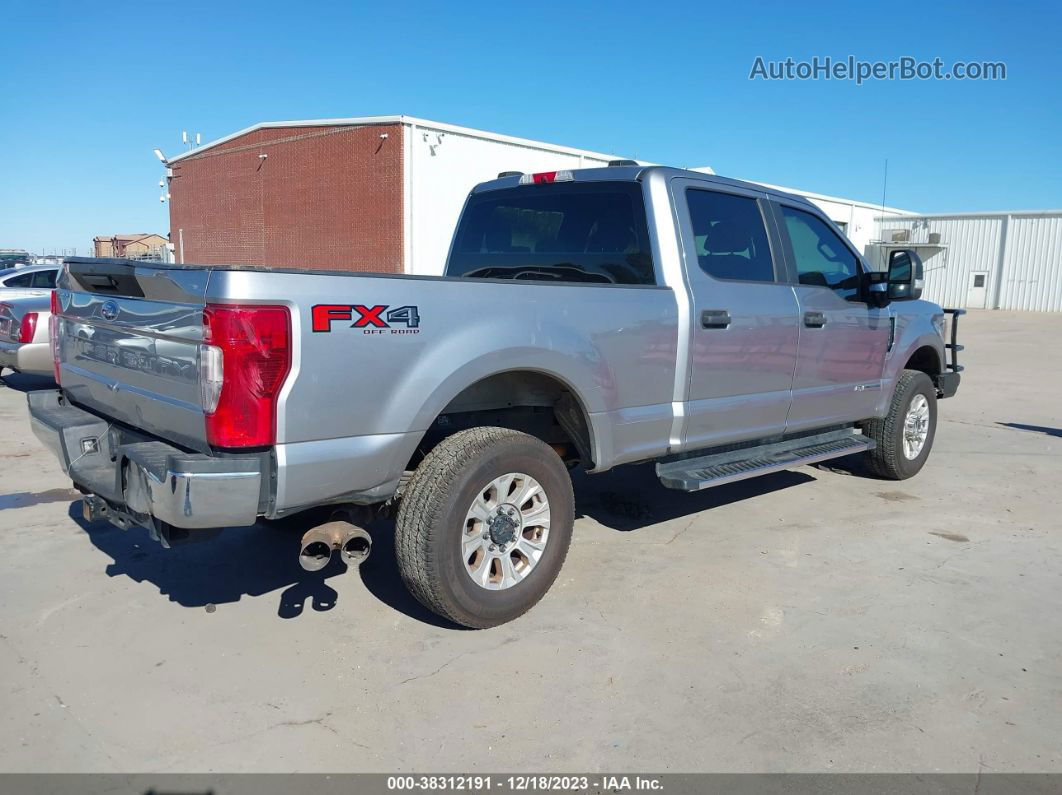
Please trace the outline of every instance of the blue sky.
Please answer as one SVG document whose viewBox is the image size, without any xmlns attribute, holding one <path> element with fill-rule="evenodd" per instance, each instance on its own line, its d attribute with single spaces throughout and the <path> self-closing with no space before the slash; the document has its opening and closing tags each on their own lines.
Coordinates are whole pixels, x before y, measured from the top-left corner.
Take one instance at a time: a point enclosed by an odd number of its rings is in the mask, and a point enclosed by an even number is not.
<svg viewBox="0 0 1062 795">
<path fill-rule="evenodd" d="M 889 159 L 888 204 L 926 211 L 1052 208 L 1062 206 L 1062 96 L 1058 75 L 1062 5 L 983 3 L 643 3 L 355 2 L 331 3 L 8 3 L 0 84 L 0 245 L 39 251 L 75 247 L 84 254 L 94 234 L 168 230 L 167 208 L 158 201 L 161 169 L 150 150 L 180 151 L 180 130 L 200 131 L 208 141 L 263 120 L 405 114 L 680 166 L 711 165 L 718 173 L 877 202 L 881 199 L 883 160 Z M 923 59 L 1005 61 L 1006 81 L 763 82 L 747 79 L 755 58 L 848 57 L 864 60 Z"/>
</svg>

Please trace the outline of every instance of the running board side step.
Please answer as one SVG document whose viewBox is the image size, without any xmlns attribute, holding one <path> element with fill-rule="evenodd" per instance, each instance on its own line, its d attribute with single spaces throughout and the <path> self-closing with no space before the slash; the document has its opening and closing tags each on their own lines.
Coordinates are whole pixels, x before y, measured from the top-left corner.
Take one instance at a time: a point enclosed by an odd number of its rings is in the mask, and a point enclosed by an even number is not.
<svg viewBox="0 0 1062 795">
<path fill-rule="evenodd" d="M 875 442 L 852 427 L 841 430 L 692 458 L 656 464 L 656 472 L 662 484 L 666 487 L 679 490 L 694 491 L 766 474 L 802 465 L 809 464 L 874 449 Z"/>
</svg>

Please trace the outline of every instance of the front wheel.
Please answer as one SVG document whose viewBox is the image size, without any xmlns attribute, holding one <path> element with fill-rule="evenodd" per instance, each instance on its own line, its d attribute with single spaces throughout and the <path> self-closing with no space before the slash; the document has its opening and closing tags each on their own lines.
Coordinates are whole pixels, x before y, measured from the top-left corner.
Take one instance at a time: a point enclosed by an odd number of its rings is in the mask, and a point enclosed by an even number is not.
<svg viewBox="0 0 1062 795">
<path fill-rule="evenodd" d="M 422 462 L 404 490 L 396 525 L 396 554 L 400 574 L 411 594 L 430 610 L 466 627 L 483 628 L 505 623 L 524 613 L 538 602 L 556 579 L 568 551 L 574 519 L 574 502 L 570 477 L 561 459 L 547 444 L 526 434 L 504 428 L 480 427 L 462 431 L 441 441 Z"/>
<path fill-rule="evenodd" d="M 866 454 L 869 467 L 876 475 L 895 480 L 907 479 L 917 474 L 926 462 L 934 440 L 937 421 L 936 389 L 931 379 L 923 372 L 905 369 L 899 377 L 888 413 L 884 418 L 868 421 L 864 426 L 864 433 L 876 442 L 875 449 Z"/>
</svg>

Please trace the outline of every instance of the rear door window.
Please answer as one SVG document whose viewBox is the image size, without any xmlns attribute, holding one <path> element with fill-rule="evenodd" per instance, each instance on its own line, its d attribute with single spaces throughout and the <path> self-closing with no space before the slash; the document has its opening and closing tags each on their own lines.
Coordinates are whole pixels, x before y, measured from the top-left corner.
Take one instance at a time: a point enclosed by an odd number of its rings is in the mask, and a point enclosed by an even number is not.
<svg viewBox="0 0 1062 795">
<path fill-rule="evenodd" d="M 753 198 L 706 190 L 690 188 L 686 191 L 687 201 L 699 265 L 708 274 L 719 279 L 765 282 L 775 281 L 775 273 L 767 235 L 758 202 Z"/>
<path fill-rule="evenodd" d="M 472 196 L 459 223 L 446 272 L 448 276 L 631 285 L 651 285 L 656 283 L 648 236 L 643 199 L 640 184 L 624 182 L 551 183 L 490 191 Z"/>
</svg>

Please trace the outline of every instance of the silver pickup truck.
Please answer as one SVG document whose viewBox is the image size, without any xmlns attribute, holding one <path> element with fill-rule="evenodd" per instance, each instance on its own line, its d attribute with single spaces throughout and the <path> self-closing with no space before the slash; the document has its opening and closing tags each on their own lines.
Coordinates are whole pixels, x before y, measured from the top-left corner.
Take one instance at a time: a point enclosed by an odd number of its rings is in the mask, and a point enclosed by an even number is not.
<svg viewBox="0 0 1062 795">
<path fill-rule="evenodd" d="M 427 607 L 460 624 L 481 628 L 511 620 L 536 604 L 557 577 L 570 543 L 574 513 L 570 468 L 600 473 L 625 463 L 655 461 L 660 482 L 673 489 L 696 490 L 807 463 L 861 452 L 876 475 L 902 480 L 920 471 L 933 444 L 938 399 L 954 395 L 960 379 L 953 319 L 947 343 L 945 310 L 921 300 L 922 266 L 913 250 L 893 251 L 886 271 L 873 271 L 827 217 L 806 200 L 751 184 L 677 169 L 620 164 L 607 168 L 504 176 L 473 188 L 457 227 L 443 277 L 183 265 L 75 258 L 67 261 L 54 294 L 51 327 L 57 389 L 28 395 L 32 426 L 83 494 L 85 517 L 145 528 L 164 545 L 321 506 L 336 506 L 334 519 L 307 532 L 297 555 L 306 569 L 320 568 L 336 553 L 355 564 L 369 553 L 368 519 L 379 506 L 396 506 L 396 562 L 410 591 Z"/>
</svg>

